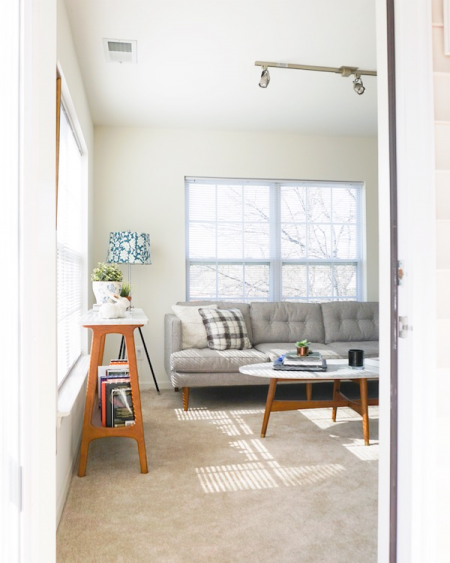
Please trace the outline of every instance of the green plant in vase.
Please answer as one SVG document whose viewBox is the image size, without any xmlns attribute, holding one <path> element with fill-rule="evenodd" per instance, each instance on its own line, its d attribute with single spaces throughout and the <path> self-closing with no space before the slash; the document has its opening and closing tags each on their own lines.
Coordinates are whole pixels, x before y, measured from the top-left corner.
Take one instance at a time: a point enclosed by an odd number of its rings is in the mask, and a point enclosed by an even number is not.
<svg viewBox="0 0 450 563">
<path fill-rule="evenodd" d="M 122 287 L 123 274 L 117 265 L 101 262 L 99 262 L 97 266 L 93 271 L 91 275 L 91 280 L 93 283 L 93 289 L 98 305 L 105 303 L 112 302 L 109 297 L 109 294 L 120 295 Z"/>
<path fill-rule="evenodd" d="M 124 297 L 131 301 L 131 285 L 127 282 L 123 282 L 120 294 L 121 297 Z"/>
<path fill-rule="evenodd" d="M 306 339 L 304 339 L 297 342 L 296 341 L 297 355 L 300 356 L 307 356 L 309 352 L 309 347 L 311 343 Z"/>
<path fill-rule="evenodd" d="M 111 264 L 99 262 L 97 266 L 93 271 L 91 275 L 91 281 L 96 281 L 107 282 L 111 281 L 120 282 L 123 280 L 123 275 L 119 267 L 115 264 Z"/>
</svg>

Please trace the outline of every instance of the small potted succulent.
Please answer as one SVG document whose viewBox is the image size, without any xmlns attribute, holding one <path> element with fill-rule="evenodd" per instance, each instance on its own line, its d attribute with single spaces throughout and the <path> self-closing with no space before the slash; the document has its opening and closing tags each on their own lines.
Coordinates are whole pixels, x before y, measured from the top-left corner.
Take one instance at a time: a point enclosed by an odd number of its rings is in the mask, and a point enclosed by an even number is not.
<svg viewBox="0 0 450 563">
<path fill-rule="evenodd" d="M 309 353 L 309 348 L 310 342 L 306 339 L 296 342 L 297 354 L 299 356 L 307 356 Z"/>
<path fill-rule="evenodd" d="M 93 283 L 93 289 L 98 305 L 105 303 L 112 302 L 109 298 L 110 293 L 120 295 L 122 286 L 123 274 L 117 265 L 99 262 L 97 266 L 93 271 L 91 276 L 91 280 Z"/>
<path fill-rule="evenodd" d="M 130 302 L 131 300 L 131 287 L 129 283 L 127 282 L 123 282 L 122 285 L 120 295 L 122 297 L 126 297 Z"/>
<path fill-rule="evenodd" d="M 129 303 L 128 309 L 130 308 L 131 304 L 131 298 L 132 300 L 131 293 L 131 285 L 127 282 L 123 282 L 121 288 L 120 297 L 128 299 Z"/>
</svg>

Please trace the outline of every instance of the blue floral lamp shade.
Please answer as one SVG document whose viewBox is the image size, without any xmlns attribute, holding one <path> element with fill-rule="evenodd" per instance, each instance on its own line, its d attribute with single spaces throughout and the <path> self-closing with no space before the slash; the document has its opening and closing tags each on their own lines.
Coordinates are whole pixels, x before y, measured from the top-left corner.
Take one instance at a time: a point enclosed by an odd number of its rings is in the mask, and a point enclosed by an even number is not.
<svg viewBox="0 0 450 563">
<path fill-rule="evenodd" d="M 116 231 L 110 233 L 107 263 L 119 263 L 147 265 L 151 264 L 150 241 L 150 235 L 145 233 L 126 231 Z"/>
</svg>

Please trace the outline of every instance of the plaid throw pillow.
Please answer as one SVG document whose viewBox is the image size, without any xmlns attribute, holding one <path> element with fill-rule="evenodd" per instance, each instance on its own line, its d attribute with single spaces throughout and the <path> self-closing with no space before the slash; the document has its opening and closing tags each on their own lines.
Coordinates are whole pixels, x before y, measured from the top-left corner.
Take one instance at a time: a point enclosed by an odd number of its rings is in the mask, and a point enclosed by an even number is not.
<svg viewBox="0 0 450 563">
<path fill-rule="evenodd" d="M 252 348 L 251 342 L 248 337 L 246 325 L 242 313 L 239 309 L 205 309 L 199 308 L 199 312 L 202 317 L 207 336 L 208 347 L 213 350 L 242 349 Z"/>
</svg>

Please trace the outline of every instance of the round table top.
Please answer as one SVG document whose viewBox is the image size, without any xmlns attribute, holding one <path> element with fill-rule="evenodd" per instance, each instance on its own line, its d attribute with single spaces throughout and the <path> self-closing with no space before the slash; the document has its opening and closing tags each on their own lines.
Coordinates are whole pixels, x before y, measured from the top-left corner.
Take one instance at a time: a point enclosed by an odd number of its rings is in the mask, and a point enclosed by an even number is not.
<svg viewBox="0 0 450 563">
<path fill-rule="evenodd" d="M 365 359 L 364 369 L 356 369 L 349 367 L 347 359 L 339 359 L 327 360 L 327 371 L 302 371 L 274 370 L 272 366 L 272 362 L 253 364 L 240 367 L 239 370 L 243 374 L 257 377 L 298 380 L 315 380 L 354 379 L 377 379 L 379 376 L 379 362 L 378 358 Z"/>
</svg>

